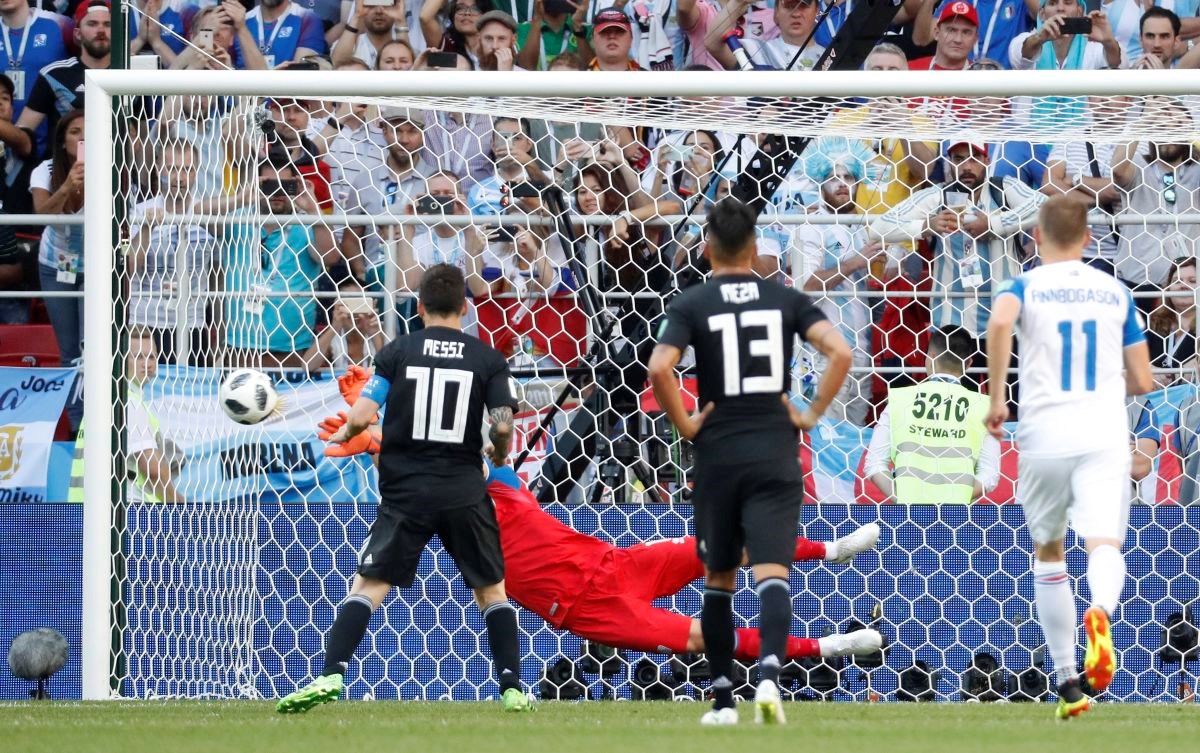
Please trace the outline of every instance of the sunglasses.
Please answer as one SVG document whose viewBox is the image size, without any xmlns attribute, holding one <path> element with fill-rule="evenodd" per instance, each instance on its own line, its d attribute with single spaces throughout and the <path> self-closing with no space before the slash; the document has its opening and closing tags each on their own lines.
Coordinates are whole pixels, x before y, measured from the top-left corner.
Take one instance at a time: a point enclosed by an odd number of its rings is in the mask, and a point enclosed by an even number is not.
<svg viewBox="0 0 1200 753">
<path fill-rule="evenodd" d="M 1162 181 L 1164 188 L 1162 195 L 1165 201 L 1171 205 L 1175 205 L 1177 198 L 1176 182 L 1174 173 L 1167 173 L 1162 176 Z"/>
<path fill-rule="evenodd" d="M 1002 70 L 1001 66 L 993 62 L 977 62 L 971 64 L 968 70 L 975 71 L 995 71 Z"/>
<path fill-rule="evenodd" d="M 460 5 L 455 7 L 453 11 L 454 15 L 477 15 L 481 14 L 481 9 L 477 6 L 464 6 Z"/>
</svg>

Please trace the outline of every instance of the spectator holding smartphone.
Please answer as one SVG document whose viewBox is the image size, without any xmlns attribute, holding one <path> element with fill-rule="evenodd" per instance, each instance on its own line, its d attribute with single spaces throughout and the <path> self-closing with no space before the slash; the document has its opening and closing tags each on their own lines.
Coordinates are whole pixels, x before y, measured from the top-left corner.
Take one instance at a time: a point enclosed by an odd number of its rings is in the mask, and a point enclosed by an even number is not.
<svg viewBox="0 0 1200 753">
<path fill-rule="evenodd" d="M 335 68 L 354 59 L 362 60 L 369 68 L 376 68 L 377 60 L 385 45 L 394 41 L 410 42 L 410 28 L 407 18 L 407 0 L 354 0 L 354 13 L 348 23 L 344 24 L 339 38 L 331 50 L 331 61 Z"/>
<path fill-rule="evenodd" d="M 476 296 L 484 294 L 488 289 L 481 276 L 482 256 L 487 240 L 476 226 L 463 227 L 437 221 L 438 217 L 469 214 L 461 188 L 459 176 L 447 171 L 438 171 L 429 176 L 425 183 L 425 190 L 407 210 L 407 214 L 425 216 L 430 220 L 428 225 L 402 225 L 398 240 L 396 262 L 399 267 L 401 289 L 417 292 L 426 268 L 441 263 L 452 264 L 463 270 L 470 293 Z"/>
<path fill-rule="evenodd" d="M 81 214 L 84 206 L 84 163 L 83 156 L 84 122 L 82 110 L 73 110 L 64 115 L 58 122 L 53 139 L 51 157 L 34 169 L 30 181 L 34 211 L 39 214 Z M 40 283 L 43 291 L 83 291 L 83 230 L 82 226 L 48 225 L 42 233 L 38 254 Z M 56 337 L 62 365 L 74 364 L 81 355 L 84 302 L 83 298 L 52 298 L 45 298 L 45 305 Z M 67 409 L 73 431 L 77 429 L 82 418 L 82 403 L 71 400 Z"/>
<path fill-rule="evenodd" d="M 265 70 L 267 66 L 265 57 L 258 47 L 246 24 L 246 10 L 237 0 L 223 0 L 220 4 L 201 9 L 194 15 L 190 28 L 190 45 L 177 55 L 169 67 L 173 69 L 204 70 L 231 70 L 235 65 L 233 48 L 235 40 L 239 43 L 242 55 L 238 70 Z"/>
<path fill-rule="evenodd" d="M 451 0 L 448 12 L 448 20 L 443 20 L 443 10 L 446 5 L 445 0 L 425 0 L 419 15 L 420 25 L 429 50 L 459 53 L 468 57 L 473 67 L 477 67 L 480 59 L 480 46 L 478 24 L 479 18 L 492 9 L 492 4 L 487 0 Z"/>
<path fill-rule="evenodd" d="M 330 370 L 337 374 L 343 373 L 352 365 L 370 367 L 375 356 L 386 343 L 374 299 L 368 297 L 361 283 L 351 277 L 338 284 L 338 297 L 330 308 L 329 323 L 321 330 L 313 344 L 304 355 L 304 361 L 310 370 Z"/>
<path fill-rule="evenodd" d="M 1108 18 L 1098 10 L 1088 13 L 1079 0 L 1041 0 L 1037 30 L 1015 36 L 1009 48 L 1009 61 L 1011 68 L 1019 70 L 1091 70 L 1120 67 L 1123 61 L 1123 52 L 1113 34 Z"/>
<path fill-rule="evenodd" d="M 587 60 L 595 56 L 588 38 L 589 28 L 586 23 L 588 3 L 583 0 L 534 0 L 532 17 L 529 22 L 519 24 L 517 31 L 517 64 L 525 70 L 547 70 L 558 56 L 569 51 Z"/>
</svg>

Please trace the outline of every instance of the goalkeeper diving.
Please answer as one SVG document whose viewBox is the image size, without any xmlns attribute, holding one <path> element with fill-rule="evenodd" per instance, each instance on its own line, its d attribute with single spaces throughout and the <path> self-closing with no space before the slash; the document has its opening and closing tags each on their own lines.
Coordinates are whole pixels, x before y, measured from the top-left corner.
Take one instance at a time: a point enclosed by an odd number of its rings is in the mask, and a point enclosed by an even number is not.
<svg viewBox="0 0 1200 753">
<path fill-rule="evenodd" d="M 495 505 L 505 569 L 507 596 L 557 629 L 568 631 L 582 638 L 615 648 L 654 653 L 704 652 L 705 648 L 699 619 L 652 605 L 654 599 L 675 595 L 705 574 L 693 537 L 657 540 L 624 548 L 574 530 L 543 509 L 512 468 L 501 464 L 505 458 L 492 456 L 496 463 L 483 462 L 488 492 Z M 850 633 L 814 638 L 788 637 L 788 659 L 868 654 L 882 649 L 882 638 L 878 630 L 862 629 Z M 858 554 L 874 547 L 881 533 L 877 524 L 871 523 L 829 543 L 796 538 L 794 561 L 824 560 L 834 564 L 848 564 Z M 347 443 L 329 445 L 325 454 L 336 457 L 377 452 L 382 432 L 376 424 Z M 736 629 L 735 658 L 752 661 L 760 655 L 759 633 L 755 627 Z M 365 370 L 355 367 L 337 381 L 344 397 L 352 405 L 368 376 Z M 321 422 L 319 437 L 327 442 L 345 421 L 344 417 L 330 417 Z"/>
</svg>

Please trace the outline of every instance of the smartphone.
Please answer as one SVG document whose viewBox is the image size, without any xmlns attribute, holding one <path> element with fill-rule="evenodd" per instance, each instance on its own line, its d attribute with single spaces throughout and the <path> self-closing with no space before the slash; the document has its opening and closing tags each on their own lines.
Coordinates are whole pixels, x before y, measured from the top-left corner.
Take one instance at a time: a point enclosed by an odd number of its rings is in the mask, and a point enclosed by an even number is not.
<svg viewBox="0 0 1200 753">
<path fill-rule="evenodd" d="M 270 197 L 282 191 L 281 181 L 269 178 L 260 181 L 260 190 L 264 196 Z"/>
<path fill-rule="evenodd" d="M 210 50 L 214 47 L 214 29 L 199 29 L 196 33 L 192 40 L 195 46 Z"/>
<path fill-rule="evenodd" d="M 376 313 L 376 308 L 374 303 L 370 298 L 363 296 L 356 297 L 351 297 L 341 298 L 340 301 L 347 309 L 352 316 L 362 314 Z"/>
<path fill-rule="evenodd" d="M 686 162 L 691 159 L 694 149 L 694 145 L 672 144 L 666 145 L 668 160 L 678 162 Z"/>
<path fill-rule="evenodd" d="M 394 4 L 394 0 L 363 0 L 364 7 L 390 7 Z"/>
<path fill-rule="evenodd" d="M 508 185 L 510 195 L 514 198 L 539 198 L 541 195 L 541 191 L 545 188 L 545 184 L 529 181 L 522 182 Z"/>
<path fill-rule="evenodd" d="M 499 225 L 493 235 L 495 243 L 513 243 L 516 230 L 515 226 L 503 225 Z"/>
<path fill-rule="evenodd" d="M 293 71 L 316 71 L 320 70 L 320 65 L 315 62 L 298 61 L 289 63 L 284 70 Z"/>
<path fill-rule="evenodd" d="M 458 54 L 451 52 L 443 52 L 436 51 L 428 53 L 426 60 L 428 67 L 435 69 L 451 69 L 453 70 L 458 68 Z"/>
<path fill-rule="evenodd" d="M 454 201 L 449 197 L 438 197 L 427 195 L 418 198 L 414 205 L 416 213 L 422 215 L 431 215 L 444 214 L 446 205 L 442 200 Z"/>
<path fill-rule="evenodd" d="M 1092 19 L 1088 17 L 1071 17 L 1062 19 L 1060 26 L 1061 33 L 1065 35 L 1087 35 L 1091 34 L 1093 27 Z"/>
<path fill-rule="evenodd" d="M 78 143 L 77 147 L 76 160 L 77 163 L 81 164 L 84 162 L 85 154 L 85 142 L 81 139 Z"/>
<path fill-rule="evenodd" d="M 545 0 L 544 5 L 544 12 L 551 15 L 555 15 L 564 14 L 569 16 L 575 13 L 576 7 L 566 0 Z"/>
</svg>

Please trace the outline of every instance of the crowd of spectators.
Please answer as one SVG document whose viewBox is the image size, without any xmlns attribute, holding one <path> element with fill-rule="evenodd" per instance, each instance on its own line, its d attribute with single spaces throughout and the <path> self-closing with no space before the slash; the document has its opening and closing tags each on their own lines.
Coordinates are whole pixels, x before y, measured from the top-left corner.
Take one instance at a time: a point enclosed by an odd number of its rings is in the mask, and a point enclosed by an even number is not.
<svg viewBox="0 0 1200 753">
<path fill-rule="evenodd" d="M 131 323 L 151 333 L 161 362 L 322 369 L 370 360 L 388 318 L 416 327 L 410 297 L 430 263 L 458 263 L 469 278 L 472 329 L 528 366 L 573 366 L 607 325 L 606 345 L 635 361 L 661 311 L 663 297 L 700 258 L 696 223 L 672 227 L 649 221 L 709 204 L 734 191 L 758 144 L 723 132 L 607 126 L 294 99 L 235 102 L 184 95 L 142 103 L 129 127 L 127 260 Z M 862 216 L 856 224 L 769 224 L 760 231 L 758 271 L 812 293 L 853 343 L 858 371 L 838 401 L 843 419 L 867 426 L 886 384 L 924 361 L 922 334 L 931 326 L 956 326 L 980 337 L 995 287 L 1037 261 L 1033 241 L 1020 231 L 1047 195 L 1066 193 L 1105 217 L 1200 211 L 1200 166 L 1193 143 L 1081 141 L 1053 146 L 1016 140 L 929 142 L 910 138 L 924 120 L 954 117 L 1000 131 L 1076 116 L 1135 123 L 1145 105 L 1120 98 L 990 98 L 911 101 L 882 98 L 838 109 L 832 122 L 857 127 L 889 123 L 871 140 L 827 136 L 811 142 L 767 202 L 766 213 Z M 739 67 L 722 35 L 738 24 L 746 52 L 759 67 L 811 69 L 851 10 L 851 0 L 828 6 L 820 0 L 654 0 L 597 4 L 560 0 L 140 0 L 127 8 L 129 53 L 163 69 L 417 70 L 576 71 L 708 70 Z M 1112 0 L 1089 12 L 1079 0 L 905 0 L 891 29 L 863 66 L 877 71 L 1200 67 L 1200 7 L 1175 0 L 1146 8 L 1137 0 Z M 9 213 L 74 214 L 83 212 L 83 74 L 111 64 L 112 30 L 108 0 L 0 1 L 0 51 L 10 59 L 0 80 L 0 132 L 4 161 L 3 207 Z M 1200 227 L 1167 222 L 1123 227 L 1106 220 L 1095 227 L 1087 260 L 1140 291 L 1165 382 L 1194 372 L 1194 262 Z M 81 226 L 22 227 L 17 251 L 0 253 L 0 284 L 9 290 L 81 291 L 83 282 Z M 58 297 L 39 302 L 0 300 L 0 324 L 50 321 L 64 363 L 79 359 L 82 300 Z M 245 212 L 424 217 L 419 224 L 269 224 L 238 219 Z M 577 292 L 583 276 L 595 283 L 608 316 L 589 318 Z M 226 217 L 222 223 L 161 221 L 188 212 Z M 1195 114 L 1169 100 L 1156 108 L 1186 120 Z"/>
</svg>

